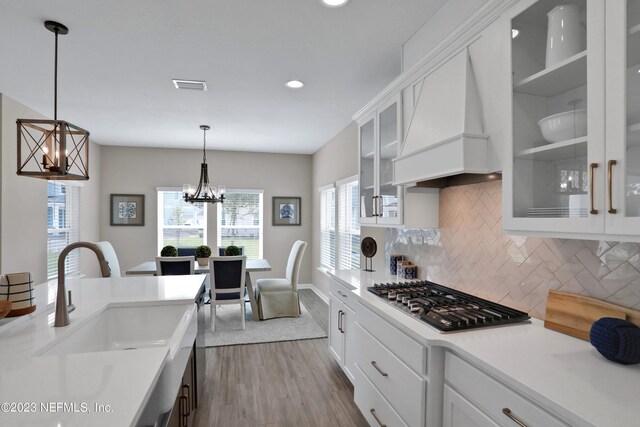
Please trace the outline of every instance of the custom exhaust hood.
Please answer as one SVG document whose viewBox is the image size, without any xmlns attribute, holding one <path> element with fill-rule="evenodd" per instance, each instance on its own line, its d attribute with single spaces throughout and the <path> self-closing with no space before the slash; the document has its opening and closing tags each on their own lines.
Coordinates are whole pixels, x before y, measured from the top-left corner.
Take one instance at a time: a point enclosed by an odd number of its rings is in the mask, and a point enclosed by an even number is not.
<svg viewBox="0 0 640 427">
<path fill-rule="evenodd" d="M 423 80 L 399 156 L 394 161 L 394 184 L 423 187 L 441 187 L 500 179 L 500 174 L 491 170 L 489 156 L 489 135 L 485 134 L 484 118 L 481 101 L 468 48 L 464 50 L 433 71 Z"/>
</svg>

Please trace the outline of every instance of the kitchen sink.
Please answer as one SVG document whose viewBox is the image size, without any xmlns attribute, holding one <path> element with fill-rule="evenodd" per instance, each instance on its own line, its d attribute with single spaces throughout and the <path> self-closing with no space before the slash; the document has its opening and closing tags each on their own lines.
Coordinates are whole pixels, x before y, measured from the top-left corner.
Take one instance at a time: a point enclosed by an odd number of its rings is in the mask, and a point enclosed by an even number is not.
<svg viewBox="0 0 640 427">
<path fill-rule="evenodd" d="M 193 346 L 197 331 L 197 312 L 195 304 L 115 303 L 107 306 L 88 318 L 71 324 L 67 333 L 37 351 L 35 356 L 61 356 L 73 354 L 118 351 L 133 351 L 137 349 L 159 347 L 168 347 L 167 359 L 156 385 L 151 394 L 140 421 L 152 423 L 161 414 L 167 413 L 174 405 L 176 395 L 180 386 L 185 367 Z"/>
</svg>

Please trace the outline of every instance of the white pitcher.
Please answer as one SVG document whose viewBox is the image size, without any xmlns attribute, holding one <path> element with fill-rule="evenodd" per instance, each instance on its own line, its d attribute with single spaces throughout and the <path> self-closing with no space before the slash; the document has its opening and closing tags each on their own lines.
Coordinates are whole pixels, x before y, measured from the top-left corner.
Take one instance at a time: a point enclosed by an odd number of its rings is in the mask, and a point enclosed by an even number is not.
<svg viewBox="0 0 640 427">
<path fill-rule="evenodd" d="M 583 50 L 585 33 L 582 28 L 580 22 L 580 11 L 578 5 L 558 5 L 548 13 L 548 25 L 546 55 L 546 69 L 582 51 Z"/>
</svg>

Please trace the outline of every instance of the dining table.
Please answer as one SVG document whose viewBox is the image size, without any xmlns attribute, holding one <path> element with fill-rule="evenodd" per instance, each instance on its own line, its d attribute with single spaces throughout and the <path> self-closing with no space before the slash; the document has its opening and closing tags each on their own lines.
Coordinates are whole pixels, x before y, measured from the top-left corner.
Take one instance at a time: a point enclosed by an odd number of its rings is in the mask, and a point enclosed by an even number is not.
<svg viewBox="0 0 640 427">
<path fill-rule="evenodd" d="M 271 271 L 271 266 L 266 259 L 247 259 L 246 261 L 245 284 L 249 298 L 252 312 L 253 320 L 260 320 L 258 307 L 253 286 L 250 275 L 251 272 L 256 272 Z M 156 275 L 156 261 L 145 261 L 128 270 L 125 271 L 126 276 L 143 275 Z M 202 266 L 196 261 L 194 261 L 194 274 L 205 274 L 209 273 L 209 265 Z"/>
</svg>

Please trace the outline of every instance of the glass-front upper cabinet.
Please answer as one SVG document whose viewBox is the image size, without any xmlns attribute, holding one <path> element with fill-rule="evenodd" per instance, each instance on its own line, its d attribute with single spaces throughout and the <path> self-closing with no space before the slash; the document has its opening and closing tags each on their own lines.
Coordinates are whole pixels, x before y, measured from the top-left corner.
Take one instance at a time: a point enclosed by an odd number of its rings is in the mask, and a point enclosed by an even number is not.
<svg viewBox="0 0 640 427">
<path fill-rule="evenodd" d="M 362 120 L 359 127 L 360 171 L 360 220 L 361 224 L 398 225 L 402 223 L 402 198 L 401 187 L 393 185 L 393 160 L 398 154 L 402 135 L 400 103 L 402 95 L 398 94 L 382 105 L 371 115 Z"/>
<path fill-rule="evenodd" d="M 542 231 L 564 233 L 604 233 L 603 190 L 605 124 L 603 118 L 605 113 L 604 0 L 540 0 L 519 2 L 513 9 L 508 21 L 509 28 L 505 28 L 505 37 L 511 37 L 510 58 L 511 83 L 509 89 L 511 139 L 505 160 L 505 206 L 504 229 L 518 231 Z"/>
<path fill-rule="evenodd" d="M 619 0 L 609 2 L 607 6 L 607 54 L 607 145 L 606 149 L 607 191 L 606 209 L 607 213 L 606 227 L 608 232 L 619 234 L 628 234 L 633 230 L 633 234 L 640 234 L 640 0 Z"/>
</svg>

